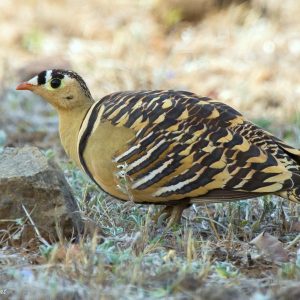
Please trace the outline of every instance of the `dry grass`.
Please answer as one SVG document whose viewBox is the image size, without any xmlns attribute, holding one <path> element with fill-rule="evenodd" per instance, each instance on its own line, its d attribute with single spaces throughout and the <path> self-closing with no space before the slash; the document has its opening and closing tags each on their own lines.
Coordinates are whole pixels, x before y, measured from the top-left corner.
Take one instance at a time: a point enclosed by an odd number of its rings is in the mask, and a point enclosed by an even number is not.
<svg viewBox="0 0 300 300">
<path fill-rule="evenodd" d="M 16 83 L 35 72 L 53 66 L 66 66 L 78 71 L 86 80 L 96 98 L 116 90 L 159 88 L 185 89 L 214 97 L 233 105 L 254 121 L 296 146 L 300 146 L 299 113 L 300 24 L 298 20 L 300 9 L 295 0 L 279 1 L 254 0 L 245 4 L 235 4 L 220 10 L 214 10 L 198 22 L 181 21 L 180 16 L 170 10 L 171 22 L 166 23 L 157 17 L 157 7 L 153 0 L 85 1 L 39 1 L 1 0 L 0 5 L 0 85 L 0 146 L 34 144 L 47 149 L 46 154 L 67 161 L 58 142 L 56 116 L 49 106 L 29 94 L 18 94 L 13 90 Z M 288 294 L 290 299 L 299 299 L 300 261 L 296 254 L 299 242 L 288 248 L 289 262 L 273 263 L 248 243 L 264 230 L 277 237 L 288 247 L 299 231 L 299 207 L 272 197 L 234 203 L 193 207 L 185 212 L 181 225 L 167 231 L 163 223 L 156 225 L 150 219 L 158 208 L 118 202 L 103 195 L 71 164 L 64 162 L 63 167 L 77 197 L 83 214 L 100 224 L 107 236 L 101 244 L 97 236 L 75 245 L 62 241 L 55 245 L 26 249 L 14 247 L 13 237 L 7 237 L 1 241 L 0 260 L 0 294 L 10 299 L 32 299 L 34 292 L 36 299 L 210 299 L 263 299 L 284 299 Z M 16 228 L 27 225 L 17 219 Z"/>
<path fill-rule="evenodd" d="M 0 260 L 3 266 L 1 273 L 1 286 L 15 299 L 31 299 L 33 289 L 39 299 L 46 295 L 53 298 L 79 299 L 83 298 L 94 299 L 154 299 L 158 298 L 185 299 L 216 295 L 216 299 L 228 299 L 239 299 L 244 295 L 261 294 L 282 291 L 282 287 L 295 287 L 300 277 L 300 264 L 296 260 L 296 247 L 289 248 L 290 262 L 275 263 L 263 257 L 259 257 L 255 248 L 249 244 L 250 240 L 260 232 L 266 230 L 281 239 L 286 246 L 295 236 L 296 232 L 290 230 L 291 220 L 300 218 L 294 206 L 285 207 L 275 199 L 263 199 L 225 205 L 213 205 L 206 208 L 195 207 L 185 213 L 183 224 L 170 230 L 165 230 L 163 226 L 154 224 L 150 217 L 156 208 L 128 203 L 124 204 L 109 198 L 98 192 L 95 186 L 88 183 L 76 169 L 69 169 L 66 174 L 74 188 L 80 183 L 85 189 L 76 191 L 83 215 L 97 221 L 106 234 L 104 241 L 100 244 L 97 236 L 83 241 L 76 246 L 64 241 L 50 246 L 41 246 L 37 249 L 14 249 L 7 243 L 3 244 Z M 282 214 L 283 208 L 288 221 Z"/>
</svg>

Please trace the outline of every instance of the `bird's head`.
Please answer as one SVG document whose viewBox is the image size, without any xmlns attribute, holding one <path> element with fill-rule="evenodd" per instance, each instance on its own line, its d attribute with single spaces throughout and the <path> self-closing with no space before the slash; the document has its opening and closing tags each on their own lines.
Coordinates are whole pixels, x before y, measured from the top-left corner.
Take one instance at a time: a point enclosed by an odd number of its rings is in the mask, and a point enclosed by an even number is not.
<svg viewBox="0 0 300 300">
<path fill-rule="evenodd" d="M 47 70 L 40 73 L 28 81 L 20 84 L 15 88 L 18 90 L 29 90 L 40 96 L 55 107 L 56 109 L 61 110 L 61 109 L 66 110 L 93 102 L 91 94 L 86 84 L 82 78 L 76 73 L 72 71 L 56 69 L 51 70 Z"/>
</svg>

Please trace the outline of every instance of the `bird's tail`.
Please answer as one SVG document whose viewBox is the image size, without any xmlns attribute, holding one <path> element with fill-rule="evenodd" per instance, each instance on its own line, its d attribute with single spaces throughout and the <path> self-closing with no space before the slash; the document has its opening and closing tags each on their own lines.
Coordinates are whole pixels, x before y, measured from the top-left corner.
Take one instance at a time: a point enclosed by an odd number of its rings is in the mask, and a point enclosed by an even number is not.
<svg viewBox="0 0 300 300">
<path fill-rule="evenodd" d="M 291 201 L 298 203 L 300 203 L 300 186 L 299 186 L 292 189 L 285 191 L 280 192 L 278 195 Z"/>
</svg>

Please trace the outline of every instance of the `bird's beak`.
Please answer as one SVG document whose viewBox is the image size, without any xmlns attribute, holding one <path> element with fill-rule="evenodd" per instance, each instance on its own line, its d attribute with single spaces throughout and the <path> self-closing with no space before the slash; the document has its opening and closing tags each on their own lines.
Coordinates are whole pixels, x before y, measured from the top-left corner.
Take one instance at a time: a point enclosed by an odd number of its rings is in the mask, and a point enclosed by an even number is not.
<svg viewBox="0 0 300 300">
<path fill-rule="evenodd" d="M 32 84 L 28 82 L 22 82 L 24 83 L 19 83 L 21 84 L 17 85 L 16 90 L 33 90 L 33 89 L 35 85 Z"/>
</svg>

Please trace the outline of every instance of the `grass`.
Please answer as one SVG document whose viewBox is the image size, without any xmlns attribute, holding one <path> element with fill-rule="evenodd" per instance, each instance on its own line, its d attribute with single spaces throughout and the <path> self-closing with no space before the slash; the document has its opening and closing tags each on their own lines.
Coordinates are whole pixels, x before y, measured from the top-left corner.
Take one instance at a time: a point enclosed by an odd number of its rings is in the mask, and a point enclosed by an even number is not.
<svg viewBox="0 0 300 300">
<path fill-rule="evenodd" d="M 187 299 L 200 296 L 202 292 L 213 294 L 214 289 L 225 289 L 232 299 L 240 299 L 241 295 L 264 294 L 268 287 L 276 293 L 281 287 L 294 285 L 299 279 L 300 272 L 299 255 L 296 259 L 295 247 L 290 248 L 291 262 L 279 264 L 258 256 L 257 250 L 248 243 L 261 232 L 265 230 L 283 240 L 286 246 L 296 236 L 297 232 L 291 232 L 288 225 L 292 219 L 299 220 L 299 208 L 292 204 L 287 204 L 274 197 L 267 197 L 254 200 L 194 207 L 185 212 L 182 223 L 167 231 L 162 223 L 159 227 L 150 219 L 158 207 L 122 203 L 105 195 L 79 171 L 70 163 L 62 165 L 74 191 L 83 215 L 97 222 L 105 232 L 105 238 L 100 241 L 97 234 L 74 245 L 66 241 L 29 250 L 12 248 L 3 244 L 1 262 L 2 266 L 0 286 L 15 299 L 31 299 L 33 289 L 38 298 L 89 299 Z"/>
</svg>

